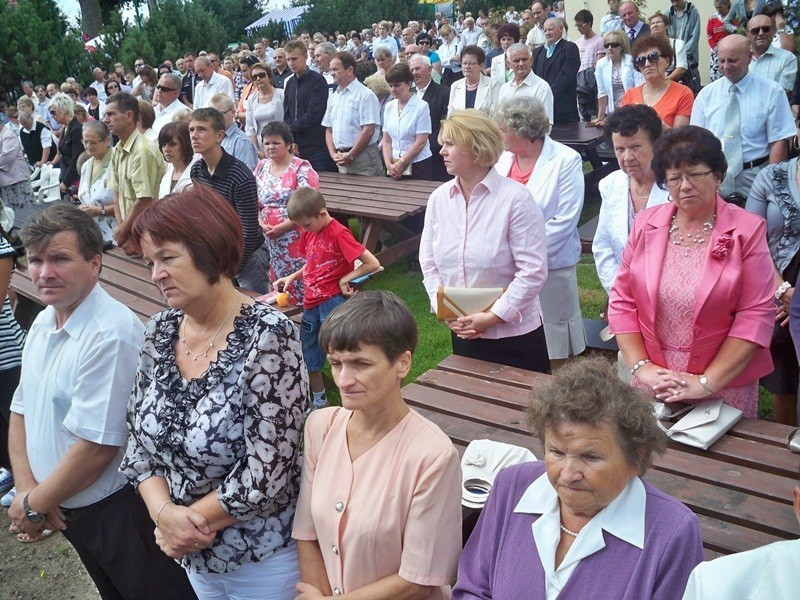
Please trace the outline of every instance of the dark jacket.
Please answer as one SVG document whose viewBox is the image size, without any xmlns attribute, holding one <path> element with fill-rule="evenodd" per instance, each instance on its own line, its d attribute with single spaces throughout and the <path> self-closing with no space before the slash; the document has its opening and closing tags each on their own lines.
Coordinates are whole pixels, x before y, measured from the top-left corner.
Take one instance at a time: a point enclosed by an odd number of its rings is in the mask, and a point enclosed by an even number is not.
<svg viewBox="0 0 800 600">
<path fill-rule="evenodd" d="M 83 151 L 82 140 L 82 124 L 74 117 L 61 135 L 59 149 L 61 156 L 59 165 L 60 171 L 59 181 L 69 187 L 79 179 L 79 173 L 77 167 L 78 158 Z"/>
<path fill-rule="evenodd" d="M 445 170 L 443 159 L 439 153 L 441 149 L 438 138 L 441 125 L 441 121 L 447 117 L 447 109 L 449 101 L 450 92 L 450 88 L 431 81 L 422 98 L 429 106 L 432 128 L 432 132 L 429 136 L 429 142 L 433 158 L 432 170 L 433 172 L 433 179 L 439 181 L 448 181 L 453 178 Z"/>
<path fill-rule="evenodd" d="M 577 74 L 580 67 L 580 55 L 577 45 L 567 40 L 561 39 L 555 47 L 552 55 L 548 60 L 546 46 L 540 46 L 533 51 L 533 70 L 536 75 L 548 82 L 552 90 L 554 102 L 554 124 L 562 123 L 579 122 L 579 117 L 577 107 Z"/>
<path fill-rule="evenodd" d="M 326 111 L 328 96 L 328 85 L 323 75 L 308 69 L 299 77 L 295 75 L 285 80 L 284 86 L 284 120 L 293 134 L 299 149 L 300 158 L 305 158 L 310 153 L 327 148 L 325 140 L 325 129 L 321 124 L 323 118 Z"/>
</svg>

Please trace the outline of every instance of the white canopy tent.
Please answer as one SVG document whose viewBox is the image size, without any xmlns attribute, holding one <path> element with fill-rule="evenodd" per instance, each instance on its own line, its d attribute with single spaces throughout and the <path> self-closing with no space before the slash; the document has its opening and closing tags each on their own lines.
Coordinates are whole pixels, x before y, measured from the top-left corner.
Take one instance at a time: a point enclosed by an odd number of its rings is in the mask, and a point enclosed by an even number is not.
<svg viewBox="0 0 800 600">
<path fill-rule="evenodd" d="M 292 34 L 298 25 L 305 10 L 305 7 L 292 7 L 273 11 L 263 16 L 259 19 L 245 28 L 249 35 L 259 28 L 265 27 L 271 21 L 282 22 L 288 38 Z"/>
</svg>

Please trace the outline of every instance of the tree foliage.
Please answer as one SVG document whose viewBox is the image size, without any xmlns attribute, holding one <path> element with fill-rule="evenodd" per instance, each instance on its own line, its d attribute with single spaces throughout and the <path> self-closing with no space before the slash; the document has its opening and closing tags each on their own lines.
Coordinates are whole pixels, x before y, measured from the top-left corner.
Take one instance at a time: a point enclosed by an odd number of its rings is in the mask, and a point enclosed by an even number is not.
<svg viewBox="0 0 800 600">
<path fill-rule="evenodd" d="M 419 14 L 419 0 L 320 0 L 316 3 L 309 5 L 301 21 L 300 28 L 312 32 L 332 33 L 336 31 L 344 32 L 353 29 L 361 29 L 370 27 L 372 23 L 383 19 L 405 23 L 409 20 L 417 19 Z"/>
<path fill-rule="evenodd" d="M 227 42 L 240 41 L 244 36 L 246 27 L 261 17 L 265 7 L 261 0 L 194 0 L 194 4 L 199 5 L 215 17 L 217 22 L 223 26 Z"/>
<path fill-rule="evenodd" d="M 118 52 L 114 53 L 114 41 L 111 48 L 106 45 L 105 53 L 109 59 L 118 60 L 128 66 L 132 65 L 137 57 L 142 57 L 150 65 L 157 66 L 160 61 L 168 58 L 174 60 L 188 51 L 206 50 L 210 52 L 220 52 L 224 47 L 227 40 L 224 28 L 216 17 L 196 3 L 182 0 L 162 0 L 152 12 L 141 28 L 133 26 L 126 29 L 121 33 L 122 40 L 118 47 Z M 110 31 L 111 36 L 120 34 L 115 31 Z"/>
<path fill-rule="evenodd" d="M 35 83 L 63 82 L 66 76 L 71 75 L 81 81 L 88 78 L 90 70 L 89 63 L 79 33 L 69 28 L 65 17 L 59 10 L 54 0 L 19 0 L 15 7 L 0 1 L 0 37 L 4 42 L 3 58 L 0 62 L 0 89 L 6 98 L 18 96 L 20 92 L 19 86 L 22 80 L 31 80 Z"/>
</svg>

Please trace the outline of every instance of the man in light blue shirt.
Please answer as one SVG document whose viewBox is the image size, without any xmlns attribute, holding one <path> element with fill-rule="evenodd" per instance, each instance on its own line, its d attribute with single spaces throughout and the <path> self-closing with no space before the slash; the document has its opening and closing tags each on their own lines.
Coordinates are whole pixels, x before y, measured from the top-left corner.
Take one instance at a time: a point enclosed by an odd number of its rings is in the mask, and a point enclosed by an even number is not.
<svg viewBox="0 0 800 600">
<path fill-rule="evenodd" d="M 710 130 L 725 145 L 725 135 L 728 119 L 726 115 L 731 94 L 736 94 L 739 106 L 742 168 L 736 176 L 733 186 L 735 193 L 746 199 L 755 176 L 764 164 L 781 162 L 787 158 L 787 140 L 795 135 L 796 131 L 787 97 L 780 85 L 759 75 L 748 72 L 752 53 L 747 39 L 735 33 L 723 39 L 717 46 L 720 70 L 724 76 L 702 89 L 695 100 L 690 123 Z M 742 202 L 740 197 L 730 201 Z"/>
<path fill-rule="evenodd" d="M 771 18 L 765 15 L 758 15 L 751 18 L 747 24 L 747 36 L 752 45 L 753 53 L 749 72 L 758 74 L 775 81 L 788 93 L 792 92 L 797 72 L 797 59 L 794 54 L 772 44 L 775 29 Z"/>
<path fill-rule="evenodd" d="M 235 121 L 235 113 L 233 101 L 227 94 L 222 92 L 216 94 L 211 98 L 210 105 L 222 114 L 225 125 L 225 134 L 221 142 L 221 146 L 227 153 L 240 160 L 252 171 L 255 167 L 258 161 L 257 151 L 252 142 L 238 126 Z"/>
</svg>

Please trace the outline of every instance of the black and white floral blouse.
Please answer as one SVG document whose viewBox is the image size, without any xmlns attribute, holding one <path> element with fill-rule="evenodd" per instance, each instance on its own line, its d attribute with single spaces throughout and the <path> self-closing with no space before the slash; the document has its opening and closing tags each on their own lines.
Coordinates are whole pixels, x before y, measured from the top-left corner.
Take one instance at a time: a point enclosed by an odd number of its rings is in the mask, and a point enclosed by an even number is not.
<svg viewBox="0 0 800 600">
<path fill-rule="evenodd" d="M 181 376 L 174 359 L 182 312 L 174 308 L 156 315 L 147 324 L 134 390 L 128 408 L 129 440 L 120 471 L 135 485 L 151 477 L 166 477 L 173 502 L 187 506 L 214 490 L 222 507 L 239 522 L 220 530 L 210 548 L 183 556 L 180 563 L 198 573 L 221 573 L 234 571 L 243 564 L 262 560 L 289 543 L 298 492 L 302 461 L 300 446 L 303 416 L 307 404 L 308 382 L 297 329 L 285 316 L 264 304 L 244 305 L 227 340 L 227 346 L 201 377 L 187 382 Z"/>
</svg>

